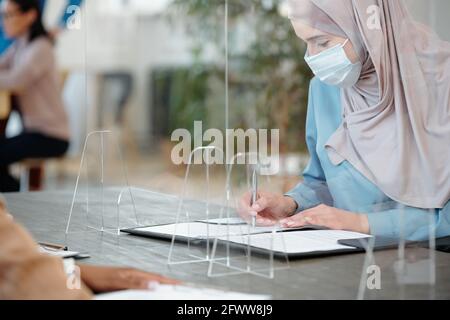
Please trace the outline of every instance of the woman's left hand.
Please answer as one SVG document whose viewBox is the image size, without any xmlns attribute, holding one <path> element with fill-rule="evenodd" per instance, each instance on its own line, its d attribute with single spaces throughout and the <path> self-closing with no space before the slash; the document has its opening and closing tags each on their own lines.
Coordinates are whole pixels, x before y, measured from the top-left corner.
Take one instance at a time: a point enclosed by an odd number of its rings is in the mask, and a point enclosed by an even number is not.
<svg viewBox="0 0 450 320">
<path fill-rule="evenodd" d="M 301 227 L 309 225 L 316 225 L 325 227 L 334 230 L 342 230 L 358 232 L 366 234 L 371 233 L 367 216 L 363 214 L 358 214 L 323 205 L 319 205 L 319 206 L 302 212 L 289 218 L 284 219 L 280 221 L 282 227 L 289 228 Z"/>
</svg>

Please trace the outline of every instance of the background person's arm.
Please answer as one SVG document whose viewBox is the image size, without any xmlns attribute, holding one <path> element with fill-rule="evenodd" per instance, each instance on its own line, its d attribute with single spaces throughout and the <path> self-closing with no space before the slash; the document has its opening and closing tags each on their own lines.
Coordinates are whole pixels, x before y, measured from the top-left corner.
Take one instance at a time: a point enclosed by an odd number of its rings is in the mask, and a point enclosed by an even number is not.
<svg viewBox="0 0 450 320">
<path fill-rule="evenodd" d="M 0 90 L 6 90 L 18 93 L 22 92 L 38 79 L 54 65 L 54 56 L 53 47 L 49 41 L 40 39 L 32 42 L 21 60 L 21 63 L 15 65 L 8 69 L 0 70 Z"/>
<path fill-rule="evenodd" d="M 0 70 L 4 70 L 9 68 L 11 67 L 14 56 L 15 49 L 13 45 L 11 45 L 0 57 Z"/>
</svg>

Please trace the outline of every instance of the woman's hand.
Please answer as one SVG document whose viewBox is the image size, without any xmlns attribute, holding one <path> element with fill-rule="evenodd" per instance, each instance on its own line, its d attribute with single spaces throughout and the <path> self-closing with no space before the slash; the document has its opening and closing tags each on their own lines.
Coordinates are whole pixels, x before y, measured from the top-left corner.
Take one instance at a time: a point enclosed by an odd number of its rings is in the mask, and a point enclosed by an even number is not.
<svg viewBox="0 0 450 320">
<path fill-rule="evenodd" d="M 286 218 L 295 213 L 297 206 L 296 202 L 291 198 L 278 194 L 266 192 L 259 192 L 257 202 L 251 206 L 251 193 L 249 192 L 244 195 L 239 202 L 238 208 L 238 212 L 242 219 L 243 219 L 249 223 L 252 217 L 256 216 L 256 223 L 260 226 L 271 226 L 277 224 L 280 219 Z"/>
<path fill-rule="evenodd" d="M 342 230 L 358 232 L 366 234 L 370 234 L 370 229 L 368 219 L 366 215 L 353 213 L 324 205 L 320 205 L 316 207 L 305 211 L 289 218 L 281 220 L 280 222 L 283 227 L 290 228 L 300 227 L 310 225 L 316 225 L 326 227 L 333 230 Z"/>
<path fill-rule="evenodd" d="M 155 274 L 145 272 L 130 268 L 97 267 L 97 266 L 80 265 L 81 279 L 91 290 L 97 293 L 131 289 L 150 289 L 157 284 L 179 284 L 178 281 Z"/>
</svg>

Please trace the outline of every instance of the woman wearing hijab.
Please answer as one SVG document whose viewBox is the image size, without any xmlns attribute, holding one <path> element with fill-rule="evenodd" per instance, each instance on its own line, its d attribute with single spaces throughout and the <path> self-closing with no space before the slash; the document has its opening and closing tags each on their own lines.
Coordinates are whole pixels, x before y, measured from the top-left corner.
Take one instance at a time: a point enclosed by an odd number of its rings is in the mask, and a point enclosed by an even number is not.
<svg viewBox="0 0 450 320">
<path fill-rule="evenodd" d="M 245 219 L 256 214 L 259 225 L 270 225 L 280 222 L 283 227 L 318 225 L 334 229 L 353 231 L 379 236 L 399 238 L 403 234 L 410 240 L 428 239 L 431 221 L 436 237 L 450 236 L 450 44 L 441 40 L 426 27 L 413 21 L 403 1 L 375 0 L 290 0 L 290 18 L 297 35 L 307 44 L 306 60 L 316 77 L 311 81 L 307 123 L 307 144 L 312 159 L 304 173 L 304 182 L 285 195 L 260 192 L 258 202 L 250 206 L 250 194 L 244 195 L 240 202 L 239 212 Z"/>
</svg>

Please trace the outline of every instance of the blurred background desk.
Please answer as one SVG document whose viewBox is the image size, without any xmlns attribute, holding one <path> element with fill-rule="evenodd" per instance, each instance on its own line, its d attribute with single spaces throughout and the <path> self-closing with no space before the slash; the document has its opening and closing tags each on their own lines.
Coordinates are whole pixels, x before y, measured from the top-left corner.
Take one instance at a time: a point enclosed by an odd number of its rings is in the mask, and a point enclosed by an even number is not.
<svg viewBox="0 0 450 320">
<path fill-rule="evenodd" d="M 159 273 L 186 281 L 233 290 L 251 293 L 270 294 L 276 299 L 356 299 L 365 256 L 364 254 L 357 254 L 292 261 L 289 269 L 276 272 L 273 280 L 247 275 L 241 275 L 209 279 L 207 275 L 208 264 L 204 263 L 174 266 L 167 266 L 167 254 L 170 243 L 161 241 L 124 235 L 118 237 L 105 234 L 88 235 L 72 235 L 75 247 L 70 248 L 90 253 L 91 258 L 83 261 L 85 263 L 107 265 L 130 266 Z M 26 226 L 38 241 L 57 243 L 64 243 L 64 234 L 72 196 L 71 192 L 44 193 L 12 194 L 6 195 L 8 206 L 17 221 Z M 381 268 L 381 290 L 367 290 L 366 299 L 450 299 L 450 254 L 436 252 L 436 271 L 437 283 L 434 289 L 427 285 L 417 285 L 400 288 L 397 284 L 392 267 L 397 257 L 397 250 L 375 252 L 375 261 Z M 176 212 L 171 209 L 176 206 L 176 198 L 153 194 L 146 199 L 136 197 L 139 215 L 157 222 L 162 222 L 173 219 Z M 411 254 L 417 257 L 427 253 L 426 249 L 415 248 Z M 165 205 L 169 208 L 162 217 Z M 151 202 L 159 205 L 152 208 Z"/>
</svg>

